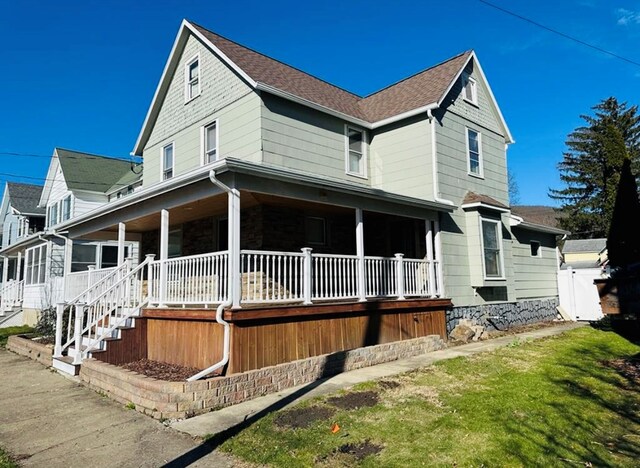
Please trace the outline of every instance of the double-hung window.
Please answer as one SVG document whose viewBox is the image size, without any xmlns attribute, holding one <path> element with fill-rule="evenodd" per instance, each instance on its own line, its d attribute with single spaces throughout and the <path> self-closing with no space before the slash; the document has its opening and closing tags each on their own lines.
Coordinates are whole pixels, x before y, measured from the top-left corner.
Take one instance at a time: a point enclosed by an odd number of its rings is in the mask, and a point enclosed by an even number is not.
<svg viewBox="0 0 640 468">
<path fill-rule="evenodd" d="M 348 174 L 366 177 L 365 166 L 365 132 L 361 130 L 346 126 L 346 160 L 347 172 Z"/>
<path fill-rule="evenodd" d="M 468 170 L 469 174 L 480 177 L 483 177 L 483 166 L 481 146 L 481 134 L 474 130 L 467 128 L 467 139 L 468 161 Z"/>
<path fill-rule="evenodd" d="M 214 122 L 205 127 L 203 136 L 204 140 L 204 164 L 208 164 L 213 162 L 218 159 L 218 128 L 217 121 Z"/>
<path fill-rule="evenodd" d="M 69 195 L 63 199 L 61 203 L 62 203 L 62 206 L 61 221 L 65 221 L 70 219 L 71 217 L 71 195 Z"/>
<path fill-rule="evenodd" d="M 54 203 L 53 205 L 49 206 L 48 213 L 48 226 L 53 226 L 57 224 L 58 224 L 58 203 Z"/>
<path fill-rule="evenodd" d="M 194 98 L 200 94 L 200 77 L 199 56 L 196 56 L 186 63 L 185 68 L 185 102 L 187 102 Z"/>
<path fill-rule="evenodd" d="M 490 279 L 503 278 L 503 273 L 502 257 L 501 244 L 502 246 L 500 228 L 501 224 L 500 221 L 481 218 L 481 227 L 483 250 L 484 277 Z"/>
<path fill-rule="evenodd" d="M 174 160 L 174 144 L 170 143 L 162 148 L 162 174 L 163 180 L 169 179 L 173 176 Z"/>
</svg>

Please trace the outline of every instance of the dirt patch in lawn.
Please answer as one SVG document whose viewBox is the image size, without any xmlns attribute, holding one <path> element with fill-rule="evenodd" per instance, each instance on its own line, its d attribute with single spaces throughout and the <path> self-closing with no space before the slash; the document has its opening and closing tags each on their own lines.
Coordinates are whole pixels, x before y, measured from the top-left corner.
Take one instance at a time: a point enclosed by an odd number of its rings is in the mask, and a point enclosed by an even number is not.
<svg viewBox="0 0 640 468">
<path fill-rule="evenodd" d="M 274 421 L 276 427 L 294 429 L 310 427 L 316 421 L 329 419 L 331 417 L 335 414 L 335 409 L 326 407 L 316 406 L 300 408 L 285 411 L 277 415 Z"/>
<path fill-rule="evenodd" d="M 392 380 L 383 380 L 378 382 L 379 387 L 383 389 L 384 390 L 392 390 L 397 388 L 401 385 L 399 382 Z"/>
<path fill-rule="evenodd" d="M 326 401 L 332 405 L 344 410 L 351 410 L 366 407 L 372 407 L 379 403 L 378 393 L 373 391 L 364 391 L 362 392 L 354 392 L 339 396 L 330 398 Z"/>
<path fill-rule="evenodd" d="M 198 373 L 201 369 L 173 364 L 171 364 L 145 359 L 134 361 L 120 366 L 143 375 L 161 380 L 178 382 L 187 380 L 190 377 Z"/>
<path fill-rule="evenodd" d="M 487 335 L 489 339 L 512 335 L 527 332 L 554 327 L 563 324 L 563 322 L 548 321 L 550 322 L 539 322 L 526 325 L 513 326 L 513 327 L 503 330 L 495 330 L 487 332 Z"/>
<path fill-rule="evenodd" d="M 368 440 L 363 441 L 365 442 L 355 443 L 351 443 L 345 444 L 339 447 L 330 454 L 321 458 L 317 459 L 317 464 L 321 466 L 342 467 L 350 467 L 357 463 L 362 461 L 367 457 L 376 455 L 383 450 L 383 446 L 372 443 Z"/>
<path fill-rule="evenodd" d="M 614 369 L 621 375 L 636 385 L 640 385 L 640 355 L 636 355 L 630 358 L 610 360 L 603 362 L 605 365 Z"/>
</svg>

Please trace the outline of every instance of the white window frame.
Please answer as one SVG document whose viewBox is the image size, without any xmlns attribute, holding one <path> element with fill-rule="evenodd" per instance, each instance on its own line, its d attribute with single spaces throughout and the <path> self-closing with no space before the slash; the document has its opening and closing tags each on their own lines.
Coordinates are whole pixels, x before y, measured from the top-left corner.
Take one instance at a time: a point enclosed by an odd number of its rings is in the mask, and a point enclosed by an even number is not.
<svg viewBox="0 0 640 468">
<path fill-rule="evenodd" d="M 478 106 L 477 85 L 477 81 L 472 77 L 468 74 L 462 74 L 462 92 L 464 101 L 465 101 L 475 106 Z M 471 93 L 471 100 L 467 96 L 467 86 L 470 85 Z"/>
<path fill-rule="evenodd" d="M 18 227 L 17 238 L 21 238 L 27 235 L 29 230 L 29 218 L 26 216 L 19 216 L 18 221 Z"/>
<path fill-rule="evenodd" d="M 345 151 L 345 170 L 346 174 L 352 176 L 364 179 L 368 178 L 367 168 L 368 164 L 367 159 L 367 149 L 368 145 L 367 132 L 366 130 L 352 125 L 345 124 L 344 129 Z M 349 130 L 360 132 L 362 136 L 362 158 L 361 156 L 362 169 L 361 173 L 351 171 L 349 161 L 350 152 L 349 143 Z"/>
<path fill-rule="evenodd" d="M 220 144 L 219 137 L 219 121 L 220 120 L 216 119 L 201 127 L 201 165 L 207 165 L 219 160 L 219 148 Z M 207 147 L 207 129 L 215 125 L 216 144 L 215 151 L 215 159 L 210 161 L 208 160 Z"/>
<path fill-rule="evenodd" d="M 73 198 L 71 194 L 70 194 L 61 199 L 60 202 L 60 222 L 63 222 L 68 220 L 72 218 L 73 216 Z M 65 218 L 65 214 L 64 205 L 66 200 L 68 200 L 69 206 L 69 216 Z"/>
<path fill-rule="evenodd" d="M 467 162 L 467 167 L 468 175 L 478 178 L 484 179 L 484 166 L 483 162 L 482 139 L 482 133 L 475 129 L 469 127 L 465 127 L 466 158 Z M 478 173 L 472 172 L 471 167 L 471 152 L 469 142 L 469 132 L 473 132 L 477 134 L 478 142 L 478 167 L 479 171 Z"/>
<path fill-rule="evenodd" d="M 48 265 L 47 254 L 48 246 L 46 243 L 27 249 L 25 253 L 25 261 L 24 265 L 25 271 L 24 275 L 25 285 L 39 285 L 47 282 L 47 263 Z M 40 279 L 43 268 L 44 270 L 44 276 L 40 282 Z M 37 251 L 37 258 L 34 257 Z M 34 264 L 34 258 L 36 261 Z"/>
<path fill-rule="evenodd" d="M 175 142 L 172 141 L 160 147 L 161 156 L 160 154 L 161 160 L 160 169 L 161 169 L 160 173 L 161 181 L 167 180 L 173 178 L 175 175 L 175 161 L 176 149 Z M 172 148 L 172 158 L 171 175 L 168 177 L 166 177 L 167 170 L 165 167 L 165 149 L 171 146 Z"/>
<path fill-rule="evenodd" d="M 56 202 L 52 204 L 47 207 L 47 226 L 49 227 L 54 226 L 60 223 L 59 214 L 59 204 L 57 200 Z M 52 215 L 54 212 L 56 217 L 55 222 L 53 222 Z"/>
<path fill-rule="evenodd" d="M 541 258 L 542 256 L 542 245 L 540 241 L 536 240 L 530 240 L 529 244 L 530 246 L 530 256 L 533 258 Z M 535 255 L 531 254 L 531 247 L 532 247 L 534 243 L 538 245 L 537 251 L 537 255 Z"/>
<path fill-rule="evenodd" d="M 190 102 L 201 94 L 201 69 L 200 54 L 198 53 L 185 63 L 184 70 L 184 92 L 185 104 Z M 190 86 L 193 80 L 189 80 L 189 70 L 191 65 L 197 61 L 198 63 L 198 71 L 197 76 L 195 79 L 197 82 L 197 93 L 190 95 L 191 86 Z"/>
<path fill-rule="evenodd" d="M 502 236 L 502 224 L 501 220 L 479 216 L 480 245 L 483 275 L 483 279 L 489 281 L 502 280 L 506 279 L 504 268 L 504 248 Z M 485 257 L 485 250 L 483 228 L 483 222 L 491 223 L 496 225 L 499 250 L 499 276 L 487 276 Z"/>
</svg>

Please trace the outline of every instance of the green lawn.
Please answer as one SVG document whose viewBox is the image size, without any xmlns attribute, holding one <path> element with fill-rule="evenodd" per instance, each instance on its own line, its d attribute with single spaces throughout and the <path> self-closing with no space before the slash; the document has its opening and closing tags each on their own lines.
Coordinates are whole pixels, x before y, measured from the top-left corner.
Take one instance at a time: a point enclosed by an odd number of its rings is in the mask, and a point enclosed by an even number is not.
<svg viewBox="0 0 640 468">
<path fill-rule="evenodd" d="M 222 445 L 222 449 L 248 461 L 286 467 L 309 466 L 513 466 L 637 466 L 640 458 L 640 386 L 638 381 L 624 375 L 603 361 L 621 358 L 640 357 L 640 347 L 614 333 L 584 327 L 553 338 L 524 343 L 516 338 L 511 345 L 494 352 L 442 362 L 437 365 L 380 382 L 372 382 L 354 387 L 351 392 L 376 391 L 380 402 L 374 406 L 349 410 L 336 410 L 327 397 L 302 403 L 298 408 L 329 408 L 329 413 L 306 428 L 293 429 L 276 423 L 286 417 L 281 412 L 268 415 Z M 379 453 L 358 459 L 338 447 L 365 442 L 383 447 Z M 334 422 L 341 428 L 335 434 L 330 430 Z"/>
<path fill-rule="evenodd" d="M 18 468 L 16 467 L 19 466 L 14 463 L 6 452 L 0 448 L 0 468 Z"/>
<path fill-rule="evenodd" d="M 33 328 L 25 325 L 26 326 L 18 326 L 14 327 L 0 328 L 0 347 L 5 347 L 9 336 L 14 335 L 26 333 L 31 333 L 35 330 Z"/>
</svg>

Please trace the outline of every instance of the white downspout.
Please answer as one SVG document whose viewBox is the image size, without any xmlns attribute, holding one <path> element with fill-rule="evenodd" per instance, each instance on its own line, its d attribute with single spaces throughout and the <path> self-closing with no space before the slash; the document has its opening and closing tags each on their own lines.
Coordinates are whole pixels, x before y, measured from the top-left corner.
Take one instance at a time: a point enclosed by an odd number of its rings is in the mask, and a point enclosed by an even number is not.
<svg viewBox="0 0 640 468">
<path fill-rule="evenodd" d="M 432 109 L 428 109 L 427 112 L 429 122 L 431 130 L 431 142 L 432 164 L 432 178 L 434 197 L 434 201 L 441 203 L 450 205 L 455 206 L 453 202 L 447 199 L 441 198 L 439 196 L 438 174 L 437 155 L 436 132 L 436 120 L 432 113 Z"/>
<path fill-rule="evenodd" d="M 233 302 L 231 291 L 230 290 L 227 299 L 216 308 L 216 322 L 220 324 L 224 327 L 223 347 L 223 355 L 220 361 L 187 379 L 188 382 L 195 381 L 208 375 L 227 364 L 229 360 L 230 348 L 230 324 L 223 319 L 223 313 L 225 308 L 232 306 Z M 225 184 L 218 180 L 214 170 L 210 170 L 209 177 L 212 183 L 227 193 L 229 197 L 234 197 L 233 190 Z M 231 279 L 232 275 L 233 262 L 228 260 L 228 278 Z"/>
</svg>

